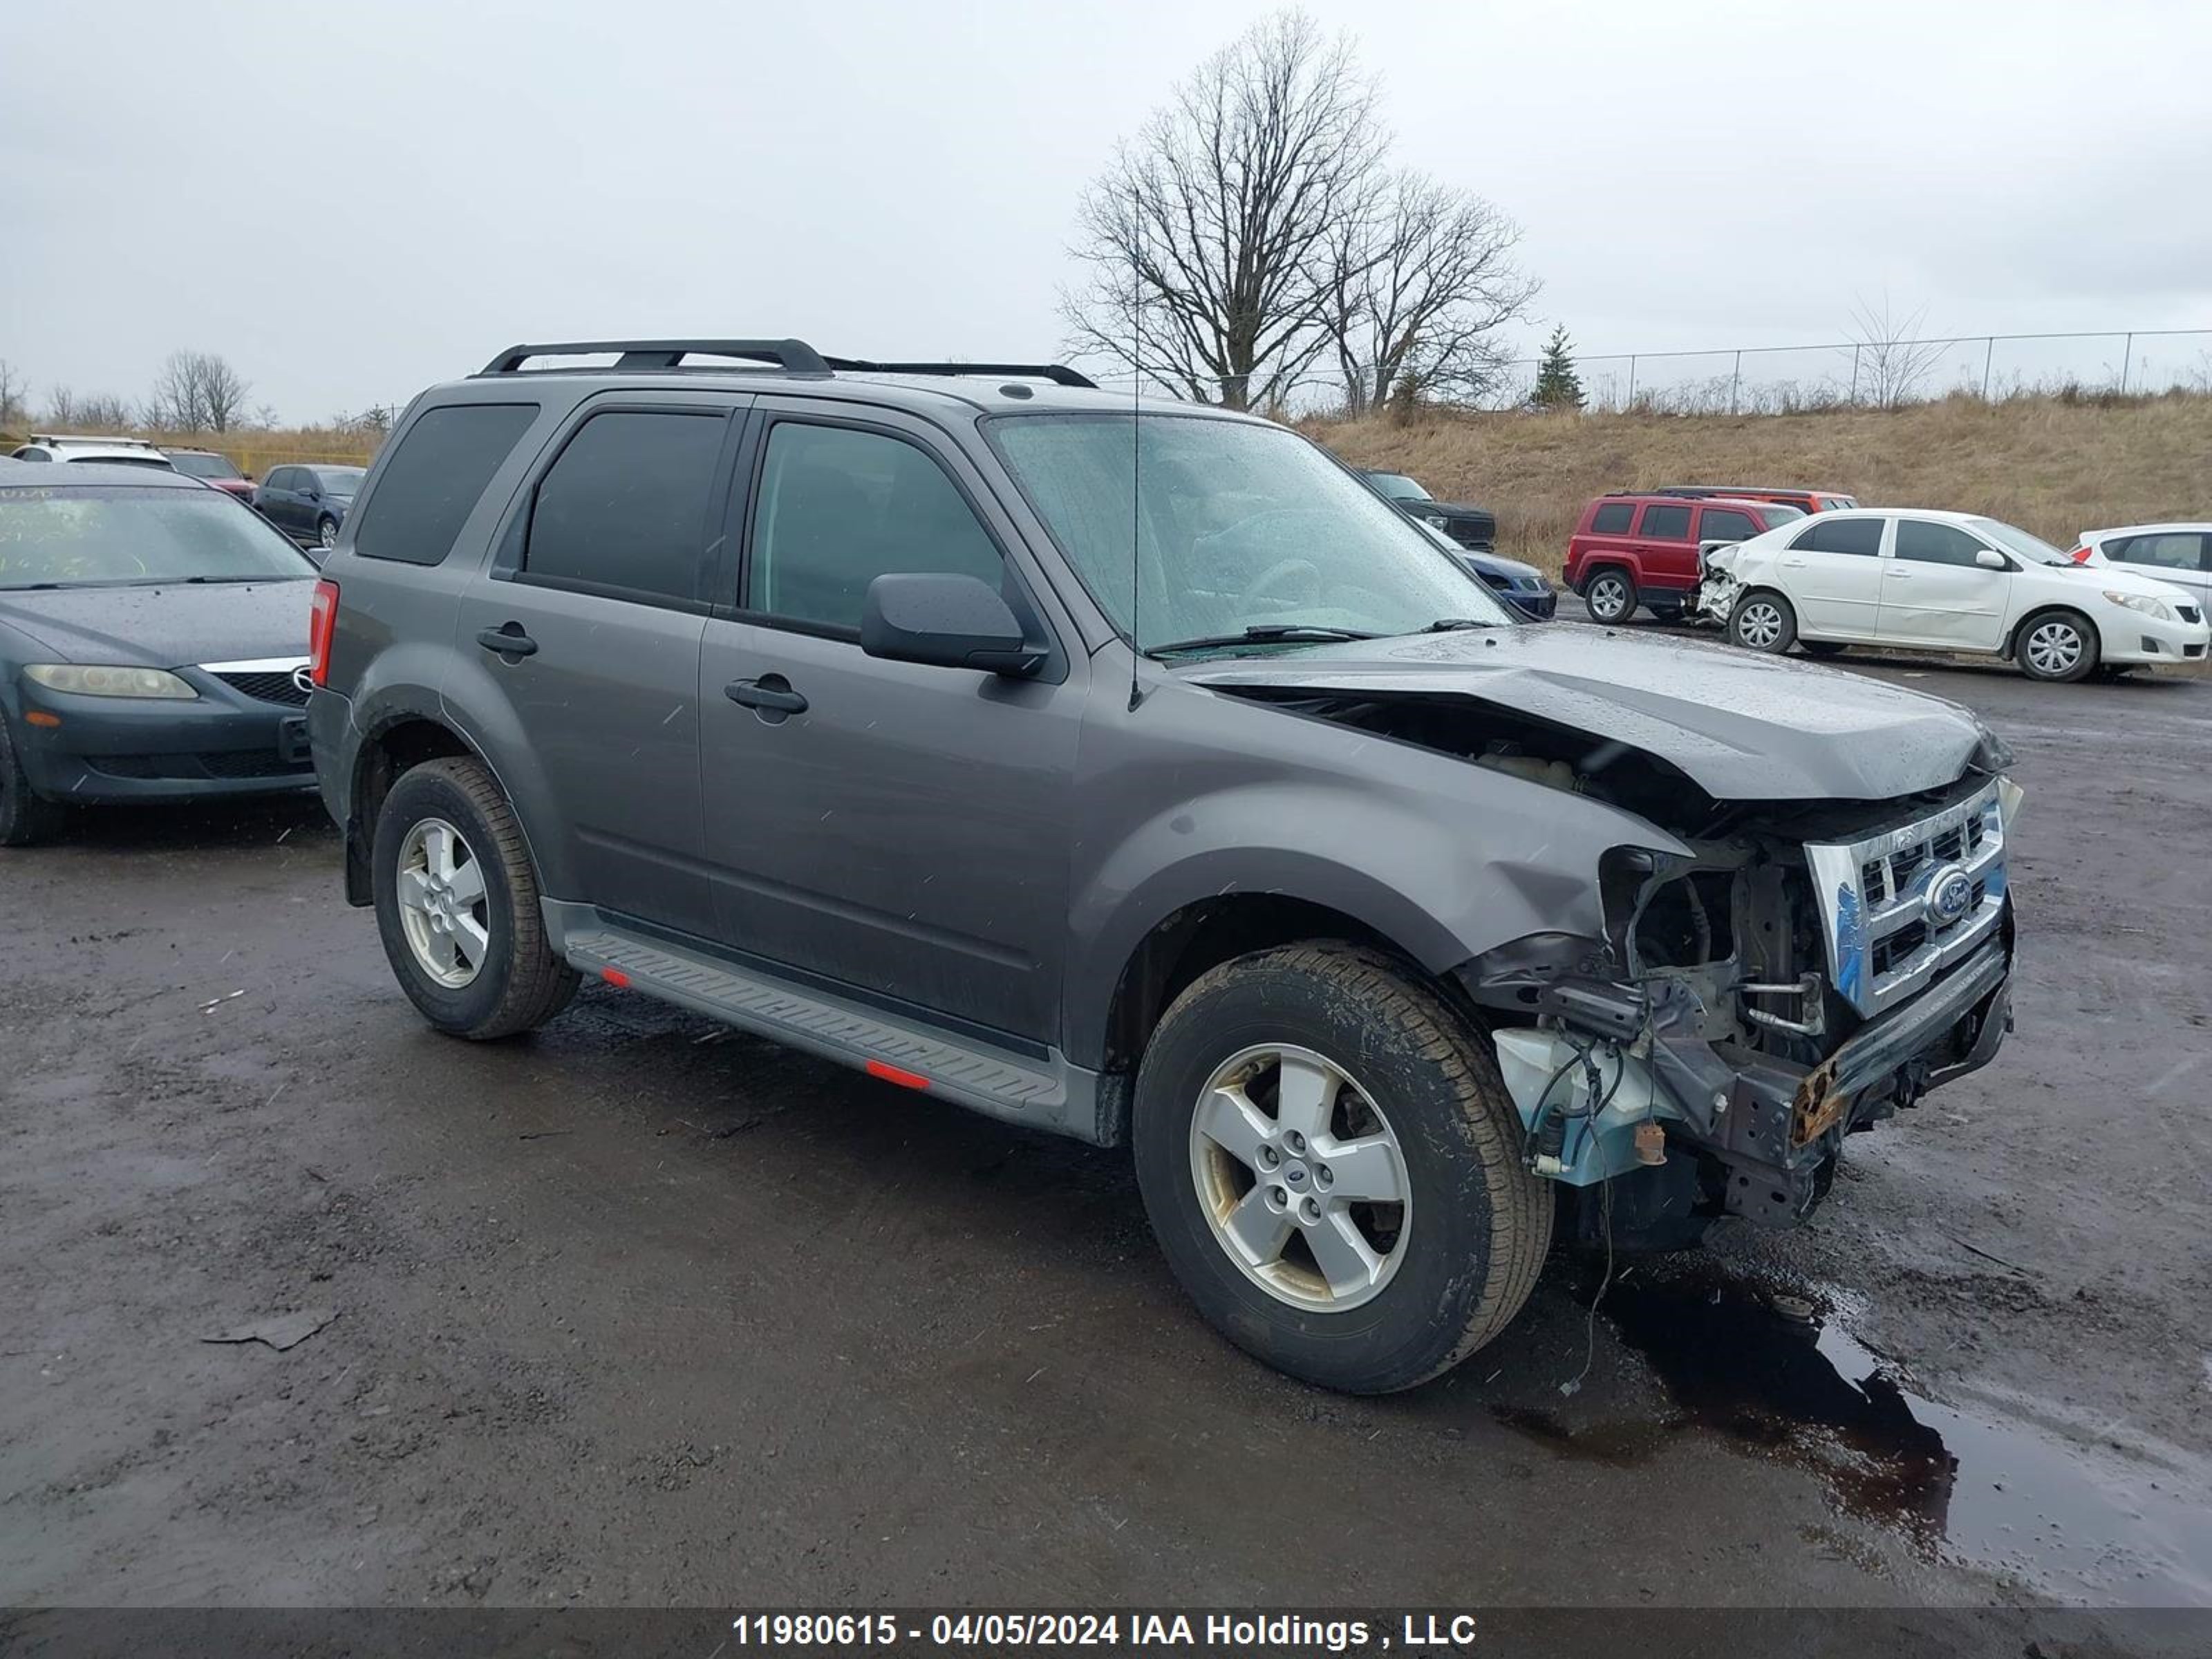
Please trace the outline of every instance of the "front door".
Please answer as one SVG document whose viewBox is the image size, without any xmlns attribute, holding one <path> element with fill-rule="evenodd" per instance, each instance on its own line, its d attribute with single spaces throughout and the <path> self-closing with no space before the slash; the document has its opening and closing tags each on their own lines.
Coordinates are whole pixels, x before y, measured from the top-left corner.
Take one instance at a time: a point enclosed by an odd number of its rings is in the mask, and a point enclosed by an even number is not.
<svg viewBox="0 0 2212 1659">
<path fill-rule="evenodd" d="M 848 422 L 823 418 L 820 404 L 763 399 L 739 608 L 708 623 L 698 681 L 707 851 L 722 942 L 836 989 L 1038 1042 L 1055 1042 L 1072 836 L 1069 805 L 1088 660 L 1054 647 L 1044 671 L 1029 679 L 878 659 L 861 651 L 858 629 L 868 582 L 896 571 L 970 573 L 997 586 L 1041 643 L 1052 641 L 1032 591 L 1003 553 L 1014 537 L 977 473 L 923 422 L 883 410 Z"/>
<path fill-rule="evenodd" d="M 1994 651 L 2002 644 L 2014 578 L 2009 569 L 1986 569 L 1978 561 L 1989 545 L 1958 525 L 1903 516 L 1897 520 L 1893 554 L 1885 565 L 1879 626 L 1884 639 L 1956 649 Z"/>
<path fill-rule="evenodd" d="M 1800 631 L 1814 636 L 1871 640 L 1878 637 L 1878 618 L 1882 593 L 1882 562 L 1880 556 L 1887 520 L 1880 517 L 1837 518 L 1824 514 L 1808 521 L 1778 559 L 1783 586 L 1797 612 Z"/>
</svg>

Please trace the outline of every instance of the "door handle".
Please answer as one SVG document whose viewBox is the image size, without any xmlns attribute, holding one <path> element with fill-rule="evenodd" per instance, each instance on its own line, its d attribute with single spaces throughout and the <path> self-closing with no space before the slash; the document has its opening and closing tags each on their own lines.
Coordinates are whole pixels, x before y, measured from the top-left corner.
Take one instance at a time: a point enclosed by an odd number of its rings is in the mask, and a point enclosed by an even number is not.
<svg viewBox="0 0 2212 1659">
<path fill-rule="evenodd" d="M 1784 568 L 1803 568 L 1807 562 L 1800 557 L 1799 559 L 1785 559 L 1781 562 Z"/>
<path fill-rule="evenodd" d="M 781 676 L 771 674 L 757 680 L 744 679 L 730 682 L 725 688 L 726 696 L 739 705 L 788 714 L 803 712 L 810 706 L 805 696 L 791 689 Z"/>
<path fill-rule="evenodd" d="M 528 636 L 519 622 L 509 621 L 498 629 L 484 629 L 476 637 L 480 646 L 506 657 L 517 659 L 532 654 L 538 649 L 537 642 Z"/>
<path fill-rule="evenodd" d="M 1892 569 L 1887 574 L 1887 580 L 1905 580 L 1911 579 L 1911 573 L 1902 569 Z"/>
</svg>

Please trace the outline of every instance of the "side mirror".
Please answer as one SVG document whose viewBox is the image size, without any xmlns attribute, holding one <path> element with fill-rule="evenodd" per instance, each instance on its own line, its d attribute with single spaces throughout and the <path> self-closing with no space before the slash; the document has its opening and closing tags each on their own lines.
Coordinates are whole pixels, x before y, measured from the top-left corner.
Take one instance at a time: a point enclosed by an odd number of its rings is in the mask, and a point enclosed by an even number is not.
<svg viewBox="0 0 2212 1659">
<path fill-rule="evenodd" d="M 2002 554 L 1992 549 L 1983 548 L 1977 550 L 1975 562 L 1979 568 L 1989 570 L 2003 571 L 2011 568 L 2009 562 Z"/>
<path fill-rule="evenodd" d="M 1034 672 L 1043 654 L 1026 642 L 1021 625 L 1000 592 L 975 577 L 958 574 L 910 573 L 880 575 L 871 580 L 865 597 L 860 627 L 862 651 L 878 659 L 1019 676 Z"/>
</svg>

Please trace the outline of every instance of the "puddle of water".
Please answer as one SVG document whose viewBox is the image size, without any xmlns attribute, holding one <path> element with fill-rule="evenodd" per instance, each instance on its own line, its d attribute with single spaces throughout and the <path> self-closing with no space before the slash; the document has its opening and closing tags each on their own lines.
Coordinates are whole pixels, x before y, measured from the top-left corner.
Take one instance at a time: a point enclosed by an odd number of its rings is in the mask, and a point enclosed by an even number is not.
<svg viewBox="0 0 2212 1659">
<path fill-rule="evenodd" d="M 1998 1568 L 2057 1596 L 2108 1605 L 2212 1605 L 2212 1471 L 2166 1449 L 2180 1467 L 2079 1449 L 2041 1427 L 1993 1412 L 1945 1406 L 1917 1391 L 1893 1364 L 1858 1341 L 1832 1313 L 1805 1321 L 1784 1317 L 1750 1285 L 1711 1275 L 1613 1285 L 1599 1313 L 1650 1364 L 1677 1409 L 1669 1422 L 1572 1424 L 1549 1411 L 1495 1406 L 1498 1419 L 1567 1454 L 1615 1464 L 1641 1460 L 1667 1432 L 1695 1426 L 1816 1473 L 1846 1511 L 1901 1530 L 1923 1552 Z"/>
</svg>

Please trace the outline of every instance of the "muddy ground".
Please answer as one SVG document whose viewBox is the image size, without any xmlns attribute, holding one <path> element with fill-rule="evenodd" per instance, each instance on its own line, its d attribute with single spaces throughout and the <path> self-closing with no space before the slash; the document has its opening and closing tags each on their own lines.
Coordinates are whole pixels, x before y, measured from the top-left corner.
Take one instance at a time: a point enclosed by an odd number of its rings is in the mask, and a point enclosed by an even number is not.
<svg viewBox="0 0 2212 1659">
<path fill-rule="evenodd" d="M 1723 1229 L 1699 1256 L 1633 1267 L 1591 1315 L 1592 1273 L 1559 1261 L 1514 1328 L 1448 1380 L 1390 1401 L 1339 1399 L 1273 1376 L 1212 1336 L 1180 1297 L 1149 1241 L 1124 1157 L 1030 1136 L 601 988 L 532 1040 L 476 1048 L 431 1035 L 395 988 L 369 916 L 340 902 L 337 841 L 315 805 L 87 817 L 64 844 L 0 858 L 0 1604 L 1449 1603 L 1741 1604 L 2212 1603 L 2212 1197 L 2211 680 L 2037 688 L 2006 673 L 1889 660 L 1872 671 L 1972 703 L 2014 744 L 2028 798 L 2014 868 L 2026 940 L 2016 1034 L 1995 1066 L 1851 1146 L 1844 1179 L 1810 1227 L 1788 1237 Z M 299 1311 L 335 1316 L 289 1351 L 203 1339 Z"/>
</svg>

